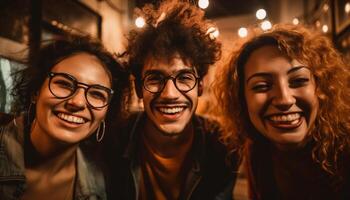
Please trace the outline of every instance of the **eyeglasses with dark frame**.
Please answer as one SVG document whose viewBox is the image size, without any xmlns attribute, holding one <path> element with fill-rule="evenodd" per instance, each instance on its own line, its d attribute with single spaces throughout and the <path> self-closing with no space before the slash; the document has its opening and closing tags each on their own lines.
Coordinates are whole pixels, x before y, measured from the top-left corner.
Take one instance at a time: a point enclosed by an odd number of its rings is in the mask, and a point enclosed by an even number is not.
<svg viewBox="0 0 350 200">
<path fill-rule="evenodd" d="M 188 92 L 194 88 L 200 78 L 195 75 L 195 73 L 188 71 L 183 71 L 179 73 L 174 77 L 173 75 L 168 76 L 164 76 L 162 73 L 157 73 L 153 72 L 146 74 L 144 78 L 143 77 L 142 82 L 144 89 L 152 93 L 158 93 L 162 92 L 168 80 L 171 79 L 173 82 L 176 88 L 181 92 Z"/>
<path fill-rule="evenodd" d="M 93 108 L 101 108 L 107 106 L 110 102 L 114 91 L 111 89 L 97 84 L 95 85 L 91 85 L 80 82 L 76 80 L 76 78 L 69 74 L 65 73 L 60 73 L 48 72 L 49 82 L 49 89 L 52 94 L 57 98 L 61 99 L 68 98 L 74 95 L 78 88 L 83 88 L 84 92 L 85 98 L 89 106 Z"/>
</svg>

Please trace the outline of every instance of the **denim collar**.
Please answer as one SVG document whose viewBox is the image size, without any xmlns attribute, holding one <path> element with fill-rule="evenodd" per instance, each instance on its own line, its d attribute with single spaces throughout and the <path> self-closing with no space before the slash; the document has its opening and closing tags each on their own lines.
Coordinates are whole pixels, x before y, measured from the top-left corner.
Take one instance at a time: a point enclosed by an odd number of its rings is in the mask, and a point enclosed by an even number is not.
<svg viewBox="0 0 350 200">
<path fill-rule="evenodd" d="M 0 176 L 3 179 L 9 178 L 10 179 L 25 180 L 24 171 L 25 171 L 24 164 L 24 158 L 23 145 L 24 141 L 23 134 L 23 127 L 21 122 L 21 118 L 17 118 L 16 120 L 11 121 L 8 125 L 0 127 L 0 158 L 1 162 L 0 167 Z"/>
<path fill-rule="evenodd" d="M 22 124 L 23 117 L 19 117 L 14 120 L 7 125 L 0 128 L 0 176 L 0 180 L 14 180 L 23 181 L 23 184 L 25 184 L 25 176 L 24 153 L 23 151 L 24 139 L 23 125 Z M 77 150 L 77 177 L 75 187 L 75 199 L 107 199 L 106 195 L 104 177 L 101 170 L 99 170 L 93 162 L 88 159 L 79 147 Z"/>
</svg>

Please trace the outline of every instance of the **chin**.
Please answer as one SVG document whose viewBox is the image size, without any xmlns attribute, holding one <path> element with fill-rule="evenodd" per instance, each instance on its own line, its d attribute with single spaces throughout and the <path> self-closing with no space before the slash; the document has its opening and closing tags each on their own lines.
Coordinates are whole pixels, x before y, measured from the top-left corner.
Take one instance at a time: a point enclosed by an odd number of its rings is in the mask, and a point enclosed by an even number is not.
<svg viewBox="0 0 350 200">
<path fill-rule="evenodd" d="M 306 139 L 304 138 L 285 138 L 281 139 L 277 141 L 274 142 L 277 143 L 277 146 L 283 147 L 287 149 L 295 149 L 305 146 L 306 142 Z"/>
<path fill-rule="evenodd" d="M 162 135 L 171 137 L 176 136 L 182 135 L 183 131 L 184 131 L 184 127 L 183 126 L 175 125 L 160 125 L 158 128 L 162 134 Z"/>
</svg>

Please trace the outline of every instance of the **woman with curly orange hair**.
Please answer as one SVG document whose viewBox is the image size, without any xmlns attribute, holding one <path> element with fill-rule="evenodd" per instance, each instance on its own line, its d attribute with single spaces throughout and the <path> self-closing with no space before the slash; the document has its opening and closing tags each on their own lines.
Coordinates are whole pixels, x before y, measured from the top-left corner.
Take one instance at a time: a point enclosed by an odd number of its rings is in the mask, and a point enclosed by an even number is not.
<svg viewBox="0 0 350 200">
<path fill-rule="evenodd" d="M 304 28 L 286 25 L 278 25 L 268 32 L 262 33 L 249 40 L 237 51 L 233 55 L 229 64 L 223 68 L 224 77 L 217 80 L 217 94 L 222 114 L 221 119 L 226 129 L 223 139 L 232 149 L 240 152 L 244 159 L 244 166 L 248 176 L 250 198 L 255 200 L 268 199 L 349 199 L 349 176 L 350 110 L 349 69 L 328 38 L 312 32 Z"/>
</svg>

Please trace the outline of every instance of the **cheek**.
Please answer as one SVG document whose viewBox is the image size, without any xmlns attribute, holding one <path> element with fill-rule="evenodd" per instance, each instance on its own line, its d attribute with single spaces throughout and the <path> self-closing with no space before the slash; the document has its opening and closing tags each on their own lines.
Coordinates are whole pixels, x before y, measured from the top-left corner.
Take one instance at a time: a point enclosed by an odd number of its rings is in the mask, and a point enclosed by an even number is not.
<svg viewBox="0 0 350 200">
<path fill-rule="evenodd" d="M 188 98 L 191 102 L 193 105 L 193 106 L 197 106 L 196 105 L 198 101 L 198 93 L 196 92 L 191 93 L 189 94 Z"/>
<path fill-rule="evenodd" d="M 263 106 L 266 102 L 267 96 L 263 94 L 259 94 L 248 92 L 245 96 L 247 108 L 250 115 L 255 115 L 259 114 L 259 113 L 263 107 Z"/>
<path fill-rule="evenodd" d="M 97 124 L 98 122 L 98 124 L 103 120 L 105 119 L 107 113 L 107 109 L 109 108 L 105 108 L 102 110 L 97 110 L 93 111 L 93 112 L 95 116 L 95 120 Z"/>
<path fill-rule="evenodd" d="M 308 99 L 310 105 L 309 105 L 311 113 L 310 119 L 313 124 L 315 120 L 319 110 L 319 101 L 317 96 L 314 92 L 313 96 L 310 96 L 309 101 Z"/>
<path fill-rule="evenodd" d="M 310 117 L 309 115 L 311 122 L 315 118 L 318 112 L 319 107 L 319 103 L 317 95 L 314 87 L 307 87 L 309 88 L 305 88 L 302 90 L 298 91 L 297 95 L 296 93 L 297 99 L 297 105 L 301 108 L 307 113 L 309 113 Z"/>
<path fill-rule="evenodd" d="M 152 105 L 150 105 L 153 99 L 155 99 L 152 94 L 149 94 L 149 92 L 143 92 L 143 96 L 142 100 L 144 108 L 146 109 L 150 107 Z"/>
<path fill-rule="evenodd" d="M 44 112 L 52 106 L 58 103 L 59 101 L 55 98 L 53 98 L 53 97 L 48 89 L 49 88 L 42 88 L 38 93 L 33 99 L 35 104 L 36 104 L 36 108 L 37 114 L 40 114 L 40 112 Z"/>
</svg>

